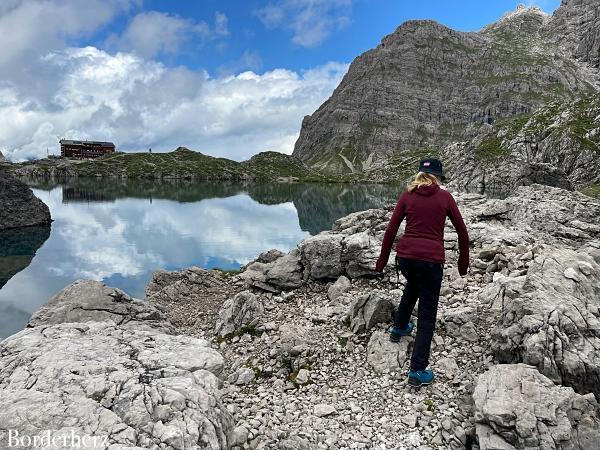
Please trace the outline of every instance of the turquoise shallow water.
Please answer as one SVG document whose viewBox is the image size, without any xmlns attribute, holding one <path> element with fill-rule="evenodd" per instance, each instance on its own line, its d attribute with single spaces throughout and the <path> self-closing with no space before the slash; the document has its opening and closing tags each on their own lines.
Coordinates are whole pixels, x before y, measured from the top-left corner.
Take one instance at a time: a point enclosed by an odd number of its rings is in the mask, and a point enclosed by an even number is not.
<svg viewBox="0 0 600 450">
<path fill-rule="evenodd" d="M 33 183 L 34 193 L 49 206 L 54 221 L 51 229 L 32 228 L 0 233 L 0 339 L 21 330 L 32 313 L 62 288 L 77 279 L 97 279 L 140 298 L 154 271 L 161 268 L 175 270 L 195 265 L 205 268 L 235 269 L 253 259 L 261 252 L 274 248 L 286 252 L 293 248 L 304 238 L 330 228 L 335 220 L 352 212 L 385 205 L 396 200 L 401 188 L 397 186 L 296 184 L 263 185 L 259 184 L 246 185 L 217 183 L 175 184 L 97 180 L 85 180 L 65 184 Z"/>
</svg>

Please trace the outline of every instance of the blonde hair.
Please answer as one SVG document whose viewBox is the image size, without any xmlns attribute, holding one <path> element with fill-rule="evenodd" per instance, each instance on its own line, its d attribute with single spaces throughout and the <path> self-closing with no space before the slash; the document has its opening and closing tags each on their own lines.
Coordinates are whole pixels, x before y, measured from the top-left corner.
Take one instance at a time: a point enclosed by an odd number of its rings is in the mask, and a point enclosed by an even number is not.
<svg viewBox="0 0 600 450">
<path fill-rule="evenodd" d="M 407 189 L 408 192 L 411 192 L 417 188 L 425 186 L 430 186 L 435 184 L 440 185 L 441 184 L 440 179 L 436 176 L 432 174 L 424 172 L 419 172 L 415 177 L 415 179 L 408 184 Z"/>
</svg>

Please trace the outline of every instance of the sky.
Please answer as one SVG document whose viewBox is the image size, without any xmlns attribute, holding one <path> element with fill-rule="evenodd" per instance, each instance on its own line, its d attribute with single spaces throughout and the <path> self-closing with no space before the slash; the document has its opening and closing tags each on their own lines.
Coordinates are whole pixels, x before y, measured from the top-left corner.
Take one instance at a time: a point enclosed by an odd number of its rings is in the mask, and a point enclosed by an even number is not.
<svg viewBox="0 0 600 450">
<path fill-rule="evenodd" d="M 561 0 L 496 0 L 488 2 L 469 0 L 243 0 L 0 0 L 0 151 L 13 162 L 59 153 L 59 138 L 114 141 L 119 151 L 171 151 L 180 145 L 210 155 L 242 160 L 267 149 L 291 154 L 304 116 L 311 114 L 333 93 L 354 58 L 379 44 L 380 40 L 408 19 L 432 19 L 461 31 L 477 31 L 523 3 L 553 13 Z"/>
</svg>

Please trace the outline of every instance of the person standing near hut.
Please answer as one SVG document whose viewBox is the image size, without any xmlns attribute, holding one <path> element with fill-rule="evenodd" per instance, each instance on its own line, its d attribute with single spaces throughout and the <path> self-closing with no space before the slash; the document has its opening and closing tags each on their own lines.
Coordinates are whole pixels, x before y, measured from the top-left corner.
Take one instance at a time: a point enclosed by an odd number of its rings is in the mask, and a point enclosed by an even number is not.
<svg viewBox="0 0 600 450">
<path fill-rule="evenodd" d="M 452 195 L 440 186 L 444 178 L 442 163 L 436 159 L 425 159 L 420 161 L 419 172 L 400 197 L 386 230 L 375 270 L 380 273 L 387 264 L 390 252 L 401 222 L 406 218 L 405 232 L 398 242 L 396 253 L 396 265 L 407 280 L 400 304 L 395 314 L 390 336 L 391 342 L 398 342 L 401 337 L 412 333 L 414 326 L 409 320 L 418 299 L 419 300 L 417 330 L 408 377 L 409 384 L 416 386 L 432 384 L 434 377 L 433 371 L 428 369 L 431 343 L 435 329 L 439 297 L 443 275 L 443 268 L 445 260 L 444 233 L 446 218 L 449 217 L 458 235 L 459 250 L 458 271 L 461 276 L 466 275 L 469 267 L 469 236 L 461 214 Z"/>
</svg>

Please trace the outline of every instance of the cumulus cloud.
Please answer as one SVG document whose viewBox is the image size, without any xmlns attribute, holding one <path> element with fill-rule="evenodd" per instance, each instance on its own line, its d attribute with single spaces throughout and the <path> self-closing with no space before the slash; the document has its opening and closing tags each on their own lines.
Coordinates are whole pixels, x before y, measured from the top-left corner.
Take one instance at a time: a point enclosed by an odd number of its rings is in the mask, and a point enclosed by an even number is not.
<svg viewBox="0 0 600 450">
<path fill-rule="evenodd" d="M 353 0 L 276 0 L 255 12 L 266 27 L 273 28 L 283 28 L 293 33 L 292 41 L 300 46 L 313 47 L 324 41 L 332 32 L 348 26 L 351 22 L 351 12 Z"/>
<path fill-rule="evenodd" d="M 112 48 L 116 48 L 123 51 L 134 52 L 145 58 L 153 58 L 159 55 L 173 55 L 179 53 L 184 45 L 193 39 L 197 39 L 201 41 L 228 36 L 228 21 L 226 15 L 219 12 L 215 12 L 215 24 L 212 28 L 207 22 L 201 21 L 196 22 L 190 19 L 155 11 L 138 13 L 130 22 L 122 35 L 118 36 L 114 34 L 107 39 L 107 45 Z"/>
<path fill-rule="evenodd" d="M 312 113 L 330 95 L 348 68 L 345 64 L 331 63 L 303 72 L 280 69 L 259 73 L 262 62 L 258 53 L 247 49 L 237 62 L 222 67 L 215 79 L 202 70 L 166 66 L 152 58 L 158 54 L 178 52 L 191 32 L 222 43 L 229 33 L 227 17 L 218 11 L 210 25 L 155 12 L 143 12 L 134 16 L 117 42 L 124 50 L 104 50 L 93 46 L 79 47 L 73 45 L 84 37 L 94 38 L 94 31 L 106 26 L 120 14 L 133 11 L 141 0 L 88 0 L 84 9 L 78 0 L 7 0 L 0 3 L 0 34 L 4 44 L 0 59 L 0 149 L 10 160 L 17 161 L 46 156 L 46 151 L 58 153 L 58 138 L 112 140 L 123 151 L 145 150 L 150 146 L 156 151 L 168 151 L 182 145 L 212 155 L 242 160 L 266 149 L 291 153 L 304 115 Z"/>
<path fill-rule="evenodd" d="M 205 71 L 192 71 L 183 67 L 171 68 L 130 53 L 109 54 L 92 46 L 51 53 L 44 57 L 47 75 L 58 80 L 52 95 L 44 99 L 31 96 L 27 91 L 9 87 L 0 91 L 0 114 L 6 119 L 0 123 L 0 147 L 8 158 L 16 160 L 45 156 L 47 146 L 56 151 L 58 138 L 113 140 L 124 151 L 148 149 L 170 150 L 182 145 L 208 153 L 240 160 L 266 149 L 290 153 L 298 134 L 302 117 L 313 112 L 332 92 L 348 68 L 346 64 L 332 63 L 301 73 L 280 69 L 258 74 L 251 71 L 220 78 L 211 78 Z"/>
</svg>

